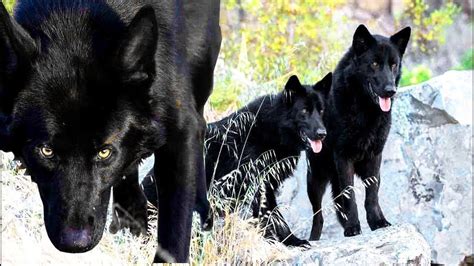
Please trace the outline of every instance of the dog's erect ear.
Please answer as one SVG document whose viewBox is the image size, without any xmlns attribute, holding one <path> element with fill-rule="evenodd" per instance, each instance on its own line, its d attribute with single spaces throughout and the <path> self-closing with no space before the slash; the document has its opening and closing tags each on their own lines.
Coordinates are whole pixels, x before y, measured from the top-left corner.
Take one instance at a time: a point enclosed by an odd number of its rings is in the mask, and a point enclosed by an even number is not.
<svg viewBox="0 0 474 266">
<path fill-rule="evenodd" d="M 155 62 L 154 57 L 158 39 L 158 31 L 156 17 L 154 10 L 151 6 L 145 6 L 139 10 L 131 22 L 126 31 L 126 33 L 120 45 L 118 57 L 119 61 L 119 65 L 123 80 L 127 82 L 138 83 L 152 79 L 154 72 Z"/>
<path fill-rule="evenodd" d="M 411 29 L 410 27 L 406 27 L 390 37 L 390 41 L 395 44 L 398 48 L 401 56 L 405 53 L 406 48 L 410 38 L 411 33 Z"/>
<path fill-rule="evenodd" d="M 332 83 L 332 72 L 329 72 L 323 79 L 316 83 L 313 87 L 316 91 L 321 91 L 326 98 L 328 96 L 331 89 Z"/>
<path fill-rule="evenodd" d="M 375 39 L 364 25 L 360 24 L 354 33 L 352 46 L 357 56 L 363 53 L 368 50 L 371 46 L 372 45 L 376 43 Z"/>
<path fill-rule="evenodd" d="M 20 75 L 24 70 L 30 67 L 32 62 L 36 56 L 37 50 L 35 42 L 31 36 L 9 15 L 4 5 L 0 1 L 0 113 L 10 113 L 14 99 L 18 93 L 19 88 L 16 84 L 24 79 L 24 76 Z"/>
<path fill-rule="evenodd" d="M 1 52 L 4 57 L 1 57 L 2 62 L 1 66 L 3 71 L 18 67 L 18 63 L 28 62 L 32 61 L 37 53 L 37 50 L 35 42 L 31 36 L 9 15 L 4 5 L 0 1 L 0 42 Z"/>
<path fill-rule="evenodd" d="M 283 98 L 285 103 L 290 104 L 294 103 L 293 102 L 295 97 L 299 95 L 299 96 L 306 95 L 306 91 L 304 87 L 301 84 L 297 76 L 293 74 L 289 79 L 286 84 L 284 90 L 284 96 Z"/>
</svg>

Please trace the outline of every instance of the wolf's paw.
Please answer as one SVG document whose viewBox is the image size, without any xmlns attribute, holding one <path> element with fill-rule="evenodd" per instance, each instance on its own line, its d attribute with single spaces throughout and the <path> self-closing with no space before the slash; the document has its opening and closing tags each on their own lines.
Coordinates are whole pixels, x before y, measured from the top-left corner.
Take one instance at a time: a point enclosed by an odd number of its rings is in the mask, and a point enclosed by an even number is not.
<svg viewBox="0 0 474 266">
<path fill-rule="evenodd" d="M 146 199 L 138 199 L 126 202 L 118 202 L 114 203 L 112 219 L 109 230 L 113 235 L 122 229 L 129 228 L 131 233 L 136 236 L 138 236 L 141 234 L 145 235 L 147 230 L 148 223 L 147 214 L 147 204 Z"/>
<path fill-rule="evenodd" d="M 307 249 L 311 247 L 311 243 L 310 245 L 309 241 L 300 239 L 294 236 L 290 236 L 289 238 L 283 241 L 283 244 L 287 245 L 285 246 L 295 247 L 299 247 Z"/>
<path fill-rule="evenodd" d="M 377 230 L 377 229 L 386 227 L 391 226 L 391 222 L 390 224 L 385 218 L 382 218 L 382 219 L 375 221 L 369 223 L 369 227 L 370 227 L 372 231 Z"/>
<path fill-rule="evenodd" d="M 344 229 L 344 236 L 346 237 L 350 237 L 355 236 L 361 234 L 361 228 L 359 224 L 351 226 L 349 226 Z"/>
</svg>

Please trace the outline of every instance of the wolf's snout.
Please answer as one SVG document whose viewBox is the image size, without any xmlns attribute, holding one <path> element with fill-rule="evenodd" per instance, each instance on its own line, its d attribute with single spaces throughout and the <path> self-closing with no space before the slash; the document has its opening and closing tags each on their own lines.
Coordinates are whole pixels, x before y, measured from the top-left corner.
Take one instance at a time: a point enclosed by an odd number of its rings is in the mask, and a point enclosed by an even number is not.
<svg viewBox="0 0 474 266">
<path fill-rule="evenodd" d="M 391 96 L 395 95 L 396 91 L 396 86 L 392 85 L 388 85 L 384 88 L 384 92 L 386 95 L 384 96 L 389 97 L 393 97 Z"/>
<path fill-rule="evenodd" d="M 60 245 L 59 249 L 62 251 L 72 253 L 76 253 L 88 251 L 92 246 L 92 229 L 89 225 L 82 228 L 66 227 L 62 232 L 60 240 Z"/>
<path fill-rule="evenodd" d="M 316 133 L 317 133 L 318 140 L 319 139 L 324 139 L 326 137 L 327 133 L 326 129 L 318 129 Z"/>
</svg>

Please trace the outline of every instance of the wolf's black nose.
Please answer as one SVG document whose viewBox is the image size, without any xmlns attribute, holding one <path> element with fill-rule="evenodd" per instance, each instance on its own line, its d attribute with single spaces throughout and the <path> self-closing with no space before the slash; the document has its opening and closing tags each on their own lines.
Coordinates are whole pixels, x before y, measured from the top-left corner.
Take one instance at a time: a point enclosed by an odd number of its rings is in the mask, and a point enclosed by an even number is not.
<svg viewBox="0 0 474 266">
<path fill-rule="evenodd" d="M 327 133 L 326 129 L 317 129 L 317 133 L 316 131 L 318 138 L 322 139 L 326 137 Z"/>
<path fill-rule="evenodd" d="M 93 241 L 92 236 L 92 228 L 88 226 L 83 227 L 85 228 L 80 228 L 66 227 L 61 233 L 59 246 L 56 247 L 63 252 L 73 253 L 77 253 L 84 252 L 90 249 Z"/>
<path fill-rule="evenodd" d="M 385 93 L 387 97 L 392 97 L 396 92 L 396 86 L 392 85 L 387 85 L 384 90 Z"/>
</svg>

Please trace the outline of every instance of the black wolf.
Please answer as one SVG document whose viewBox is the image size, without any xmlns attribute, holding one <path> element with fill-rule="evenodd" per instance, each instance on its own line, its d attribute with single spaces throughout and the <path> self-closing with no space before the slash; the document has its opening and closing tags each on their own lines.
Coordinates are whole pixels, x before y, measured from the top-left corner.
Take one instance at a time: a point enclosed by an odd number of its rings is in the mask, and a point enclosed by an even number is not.
<svg viewBox="0 0 474 266">
<path fill-rule="evenodd" d="M 381 154 L 390 129 L 392 102 L 400 79 L 402 58 L 408 43 L 411 31 L 409 27 L 405 28 L 389 38 L 377 35 L 371 35 L 365 26 L 360 25 L 354 34 L 352 46 L 340 61 L 334 72 L 332 87 L 326 106 L 326 112 L 323 118 L 328 131 L 322 152 L 318 154 L 307 153 L 310 164 L 308 175 L 308 194 L 315 213 L 310 240 L 318 240 L 321 234 L 323 219 L 321 212 L 321 201 L 328 182 L 332 185 L 333 196 L 337 197 L 335 206 L 340 206 L 338 214 L 339 220 L 344 228 L 344 236 L 353 236 L 361 233 L 353 190 L 349 189 L 354 185 L 354 174 L 358 175 L 367 184 L 366 193 L 365 207 L 369 226 L 373 230 L 391 225 L 384 217 L 378 202 L 378 192 L 380 181 Z M 349 190 L 350 198 L 338 197 L 345 189 Z"/>
<path fill-rule="evenodd" d="M 332 72 L 316 84 L 309 86 L 303 86 L 296 76 L 292 76 L 288 81 L 283 92 L 275 95 L 266 95 L 255 100 L 240 110 L 217 122 L 208 125 L 206 136 L 206 169 L 207 183 L 211 191 L 211 195 L 218 195 L 216 202 L 226 202 L 230 204 L 231 208 L 236 209 L 245 202 L 244 198 L 248 198 L 252 209 L 252 215 L 260 220 L 260 225 L 264 228 L 265 236 L 291 246 L 309 245 L 309 241 L 301 240 L 294 236 L 277 208 L 275 193 L 282 181 L 291 175 L 301 151 L 308 150 L 313 153 L 318 153 L 322 148 L 322 141 L 327 134 L 321 118 L 323 111 L 325 100 L 331 86 Z M 150 201 L 156 204 L 156 194 L 154 190 L 152 177 L 148 175 L 143 182 L 145 193 Z M 217 206 L 213 206 L 221 215 L 223 206 Z"/>
<path fill-rule="evenodd" d="M 197 184 L 205 183 L 203 153 L 203 145 L 206 125 L 201 111 L 212 89 L 212 75 L 220 47 L 219 0 L 177 1 L 136 1 L 104 0 L 74 1 L 20 0 L 16 6 L 14 19 L 9 16 L 4 6 L 0 3 L 0 150 L 13 152 L 26 166 L 33 180 L 37 183 L 44 208 L 44 220 L 49 237 L 56 248 L 66 252 L 84 252 L 93 248 L 100 240 L 104 230 L 110 194 L 113 186 L 114 201 L 117 208 L 113 231 L 125 226 L 136 232 L 146 226 L 146 200 L 138 184 L 137 166 L 141 159 L 154 153 L 156 158 L 157 188 L 160 192 L 158 239 L 162 253 L 157 253 L 155 260 L 174 260 L 184 262 L 188 260 L 192 211 L 195 201 Z M 125 223 L 125 212 L 132 215 L 139 227 Z"/>
</svg>

